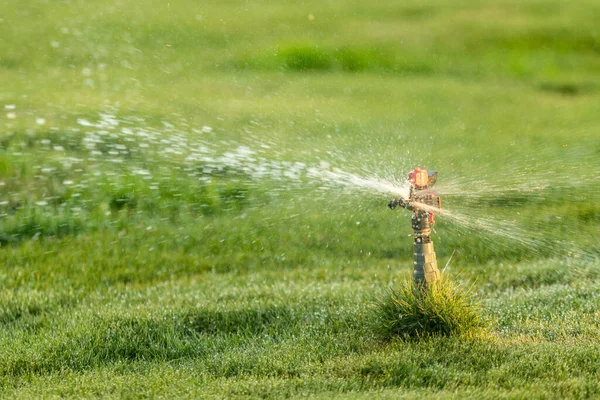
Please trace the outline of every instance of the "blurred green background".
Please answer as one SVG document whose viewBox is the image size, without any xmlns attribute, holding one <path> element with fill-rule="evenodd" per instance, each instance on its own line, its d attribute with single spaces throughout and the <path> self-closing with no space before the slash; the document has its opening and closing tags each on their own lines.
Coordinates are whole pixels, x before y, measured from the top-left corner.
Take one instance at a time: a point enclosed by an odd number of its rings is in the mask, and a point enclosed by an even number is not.
<svg viewBox="0 0 600 400">
<path fill-rule="evenodd" d="M 245 397 L 460 397 L 593 397 L 599 394 L 598 239 L 600 235 L 600 4 L 596 1 L 382 1 L 371 4 L 357 1 L 7 1 L 0 8 L 0 263 L 0 392 L 5 397 L 178 397 L 182 396 Z M 209 144 L 215 156 L 247 146 L 269 162 L 332 166 L 365 178 L 400 178 L 414 166 L 440 170 L 439 187 L 446 208 L 458 218 L 439 217 L 434 239 L 442 267 L 456 249 L 448 274 L 473 288 L 489 317 L 489 332 L 477 338 L 446 338 L 416 343 L 381 341 L 368 326 L 372 296 L 411 273 L 410 215 L 384 207 L 392 196 L 302 179 L 253 179 L 233 166 L 208 172 L 205 161 L 187 160 L 188 150 Z"/>
</svg>

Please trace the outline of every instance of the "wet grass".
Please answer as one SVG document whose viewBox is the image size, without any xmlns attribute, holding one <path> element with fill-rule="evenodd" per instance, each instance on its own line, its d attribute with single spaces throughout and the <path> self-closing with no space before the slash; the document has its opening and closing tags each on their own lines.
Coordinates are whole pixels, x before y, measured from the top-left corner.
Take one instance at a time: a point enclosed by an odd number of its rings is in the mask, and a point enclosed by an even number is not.
<svg viewBox="0 0 600 400">
<path fill-rule="evenodd" d="M 375 313 L 373 327 L 384 338 L 390 339 L 395 337 L 399 337 L 407 340 L 418 340 L 432 336 L 464 336 L 475 333 L 484 325 L 480 307 L 469 293 L 452 282 L 448 277 L 433 285 L 427 287 L 420 285 L 415 286 L 412 280 L 402 281 L 396 288 L 390 288 L 376 298 L 374 303 Z"/>
<path fill-rule="evenodd" d="M 102 397 L 359 398 L 591 398 L 599 396 L 600 308 L 598 263 L 600 136 L 598 112 L 600 71 L 597 1 L 567 3 L 551 0 L 472 2 L 315 2 L 198 2 L 152 0 L 140 5 L 133 2 L 7 2 L 0 19 L 0 230 L 0 398 Z M 474 301 L 481 305 L 487 328 L 460 335 L 419 335 L 419 340 L 407 340 L 395 330 L 383 336 L 374 325 L 373 297 L 398 287 L 411 274 L 412 246 L 408 212 L 385 208 L 390 196 L 307 178 L 307 171 L 326 164 L 364 177 L 395 178 L 417 165 L 440 170 L 437 186 L 454 218 L 438 215 L 434 240 L 441 268 L 454 252 L 445 274 L 464 287 L 472 287 Z M 397 303 L 386 314 L 394 321 Z"/>
</svg>

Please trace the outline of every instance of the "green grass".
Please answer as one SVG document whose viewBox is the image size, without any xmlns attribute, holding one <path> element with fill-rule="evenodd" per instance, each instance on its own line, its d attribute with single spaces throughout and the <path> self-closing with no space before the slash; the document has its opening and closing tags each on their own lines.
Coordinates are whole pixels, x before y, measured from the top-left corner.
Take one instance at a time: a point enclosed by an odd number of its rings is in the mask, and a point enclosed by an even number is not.
<svg viewBox="0 0 600 400">
<path fill-rule="evenodd" d="M 254 2 L 130 1 L 42 2 L 10 0 L 3 6 L 0 21 L 0 398 L 104 397 L 361 398 L 591 398 L 600 396 L 599 234 L 600 102 L 600 8 L 596 1 L 514 0 L 438 2 Z M 444 207 L 466 222 L 438 215 L 434 240 L 441 267 L 456 252 L 445 274 L 462 286 L 473 287 L 474 302 L 481 304 L 487 328 L 468 335 L 433 336 L 417 340 L 384 337 L 374 324 L 373 297 L 402 286 L 412 269 L 409 213 L 387 210 L 388 195 L 332 186 L 287 174 L 300 162 L 312 167 L 324 164 L 363 176 L 400 177 L 415 166 L 438 170 Z M 270 176 L 257 180 L 240 162 L 248 148 L 268 163 Z M 211 156 L 230 158 L 217 164 L 195 156 L 206 145 Z"/>
<path fill-rule="evenodd" d="M 468 292 L 457 286 L 446 277 L 434 285 L 427 287 L 417 285 L 411 280 L 402 281 L 397 288 L 390 288 L 375 299 L 373 328 L 384 338 L 400 337 L 404 339 L 418 339 L 434 336 L 466 336 L 475 332 L 484 325 L 479 305 L 473 300 Z"/>
</svg>

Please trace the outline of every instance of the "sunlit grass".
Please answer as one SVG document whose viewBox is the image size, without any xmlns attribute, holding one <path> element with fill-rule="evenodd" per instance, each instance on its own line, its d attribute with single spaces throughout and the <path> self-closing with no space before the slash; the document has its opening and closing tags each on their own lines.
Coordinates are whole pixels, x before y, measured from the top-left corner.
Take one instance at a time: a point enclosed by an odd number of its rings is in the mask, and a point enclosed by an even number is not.
<svg viewBox="0 0 600 400">
<path fill-rule="evenodd" d="M 375 2 L 211 2 L 172 1 L 30 2 L 10 0 L 0 14 L 0 278 L 0 398 L 86 397 L 347 398 L 381 397 L 568 398 L 599 396 L 598 246 L 600 153 L 598 3 L 592 0 L 568 3 L 549 0 L 439 3 L 434 1 Z M 415 166 L 439 170 L 438 189 L 451 216 L 438 215 L 433 237 L 441 266 L 457 250 L 447 269 L 459 287 L 473 288 L 469 297 L 447 286 L 429 297 L 413 292 L 407 280 L 412 268 L 410 213 L 385 207 L 393 195 L 339 177 L 397 181 Z M 378 310 L 371 302 L 381 294 Z"/>
<path fill-rule="evenodd" d="M 458 286 L 447 277 L 433 285 L 426 287 L 408 280 L 403 280 L 395 287 L 388 288 L 386 292 L 379 295 L 374 304 L 374 326 L 382 337 L 389 339 L 397 336 L 406 339 L 418 339 L 433 336 L 442 336 L 465 335 L 483 326 L 483 317 L 480 305 L 475 302 L 471 294 Z"/>
</svg>

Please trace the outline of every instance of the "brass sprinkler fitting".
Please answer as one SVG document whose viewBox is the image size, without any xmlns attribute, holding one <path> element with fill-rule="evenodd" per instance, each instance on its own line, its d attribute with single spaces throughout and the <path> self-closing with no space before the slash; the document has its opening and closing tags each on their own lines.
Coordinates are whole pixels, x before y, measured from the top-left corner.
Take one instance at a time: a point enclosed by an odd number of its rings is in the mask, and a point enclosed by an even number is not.
<svg viewBox="0 0 600 400">
<path fill-rule="evenodd" d="M 433 243 L 431 239 L 431 229 L 435 222 L 435 209 L 441 209 L 441 197 L 430 188 L 435 184 L 437 177 L 437 171 L 428 172 L 419 168 L 416 168 L 408 174 L 408 180 L 410 184 L 410 190 L 408 199 L 397 198 L 389 202 L 388 206 L 393 209 L 399 206 L 412 211 L 412 224 L 414 241 L 413 274 L 413 279 L 416 285 L 426 288 L 435 285 L 441 278 L 441 273 L 437 265 L 437 261 Z"/>
</svg>

